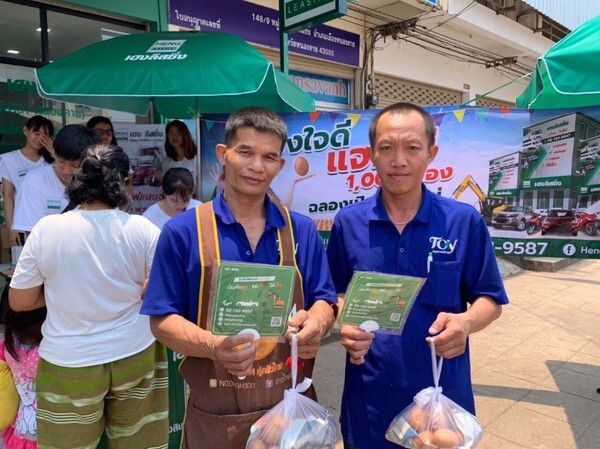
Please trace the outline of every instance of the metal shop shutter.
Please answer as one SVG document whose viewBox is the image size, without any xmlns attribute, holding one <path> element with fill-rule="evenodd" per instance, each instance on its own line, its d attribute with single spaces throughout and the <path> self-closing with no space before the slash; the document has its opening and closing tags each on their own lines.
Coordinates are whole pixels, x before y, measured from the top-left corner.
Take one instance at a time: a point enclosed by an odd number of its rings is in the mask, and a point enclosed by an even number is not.
<svg viewBox="0 0 600 449">
<path fill-rule="evenodd" d="M 381 109 L 397 102 L 410 102 L 421 106 L 434 105 L 444 105 L 461 104 L 463 100 L 462 92 L 445 88 L 438 87 L 400 78 L 375 73 L 375 93 L 379 95 L 379 101 L 377 108 Z"/>
</svg>

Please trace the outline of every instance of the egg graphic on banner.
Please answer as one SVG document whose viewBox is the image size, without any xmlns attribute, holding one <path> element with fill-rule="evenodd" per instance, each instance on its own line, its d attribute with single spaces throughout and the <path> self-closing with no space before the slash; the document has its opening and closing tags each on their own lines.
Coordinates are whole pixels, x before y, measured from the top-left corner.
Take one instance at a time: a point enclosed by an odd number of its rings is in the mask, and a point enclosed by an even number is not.
<svg viewBox="0 0 600 449">
<path fill-rule="evenodd" d="M 309 169 L 309 164 L 307 159 L 301 156 L 296 159 L 296 160 L 294 164 L 294 169 L 296 173 L 300 176 L 304 176 L 308 173 Z"/>
</svg>

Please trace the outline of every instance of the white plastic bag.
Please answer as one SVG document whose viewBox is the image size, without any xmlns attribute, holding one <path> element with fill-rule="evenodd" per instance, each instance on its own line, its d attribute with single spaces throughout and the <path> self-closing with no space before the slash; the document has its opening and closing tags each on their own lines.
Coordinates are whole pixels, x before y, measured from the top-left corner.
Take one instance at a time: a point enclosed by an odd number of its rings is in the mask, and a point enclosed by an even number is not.
<svg viewBox="0 0 600 449">
<path fill-rule="evenodd" d="M 425 388 L 415 395 L 413 402 L 394 418 L 385 435 L 387 440 L 410 449 L 473 449 L 479 444 L 482 434 L 481 426 L 476 418 L 457 404 L 442 394 L 442 389 L 439 385 L 443 359 L 437 360 L 433 338 L 430 342 L 434 381 L 434 387 Z"/>
<path fill-rule="evenodd" d="M 298 363 L 296 335 L 292 336 L 292 388 L 285 391 L 283 400 L 252 425 L 246 449 L 334 449 L 338 437 L 336 424 L 328 410 L 303 394 L 310 386 L 313 380 L 306 378 L 301 384 L 296 385 Z"/>
</svg>

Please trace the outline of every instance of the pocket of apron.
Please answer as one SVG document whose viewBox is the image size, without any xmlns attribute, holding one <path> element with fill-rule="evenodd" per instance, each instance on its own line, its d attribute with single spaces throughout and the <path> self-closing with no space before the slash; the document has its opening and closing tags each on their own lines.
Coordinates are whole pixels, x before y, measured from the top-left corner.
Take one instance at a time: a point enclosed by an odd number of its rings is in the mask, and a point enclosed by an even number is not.
<svg viewBox="0 0 600 449">
<path fill-rule="evenodd" d="M 251 426 L 269 410 L 261 410 L 248 413 L 229 415 L 217 415 L 204 412 L 198 409 L 190 401 L 188 408 L 185 421 L 183 449 L 245 449 L 250 432 Z"/>
</svg>

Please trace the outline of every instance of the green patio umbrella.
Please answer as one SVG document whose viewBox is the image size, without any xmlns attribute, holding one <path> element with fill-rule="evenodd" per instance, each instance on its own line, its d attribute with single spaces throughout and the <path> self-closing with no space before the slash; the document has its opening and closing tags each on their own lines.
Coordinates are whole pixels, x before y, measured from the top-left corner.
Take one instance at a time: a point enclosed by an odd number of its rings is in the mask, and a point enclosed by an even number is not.
<svg viewBox="0 0 600 449">
<path fill-rule="evenodd" d="M 516 100 L 517 106 L 521 108 L 536 109 L 573 108 L 600 105 L 600 15 L 580 26 L 551 47 L 546 53 L 538 59 L 536 69 L 533 73 L 529 84 L 525 90 Z"/>
<path fill-rule="evenodd" d="M 315 109 L 313 99 L 276 68 L 257 50 L 238 36 L 222 32 L 155 32 L 117 37 L 88 46 L 36 70 L 36 82 L 39 94 L 44 98 L 145 115 L 152 100 L 162 116 L 170 118 L 192 118 L 204 113 L 226 113 L 248 106 L 262 106 L 277 112 L 311 111 Z"/>
</svg>

